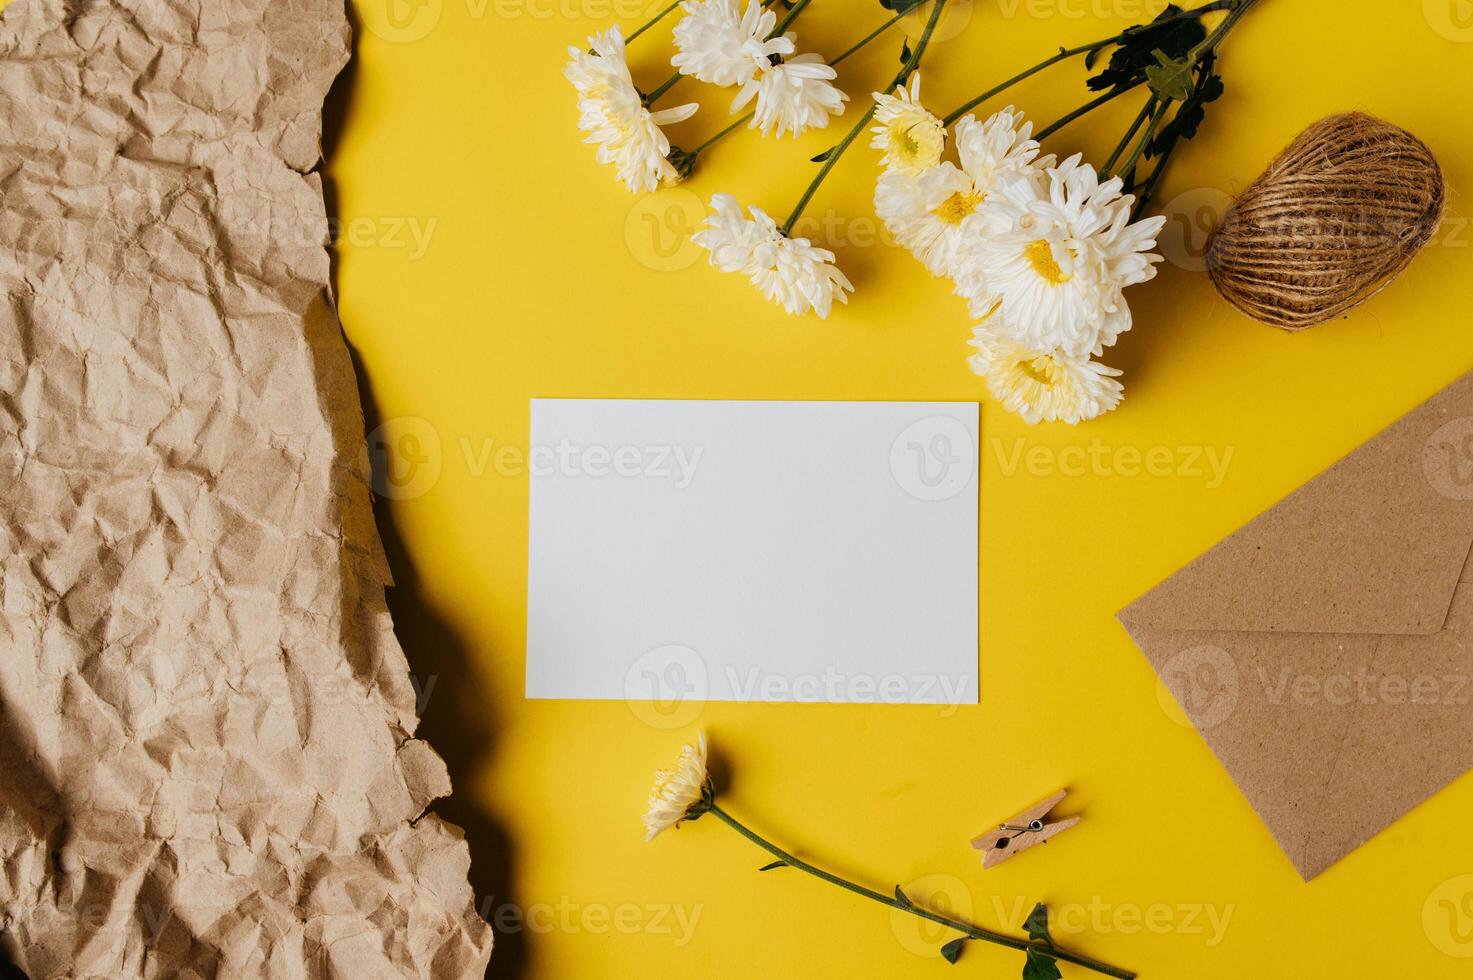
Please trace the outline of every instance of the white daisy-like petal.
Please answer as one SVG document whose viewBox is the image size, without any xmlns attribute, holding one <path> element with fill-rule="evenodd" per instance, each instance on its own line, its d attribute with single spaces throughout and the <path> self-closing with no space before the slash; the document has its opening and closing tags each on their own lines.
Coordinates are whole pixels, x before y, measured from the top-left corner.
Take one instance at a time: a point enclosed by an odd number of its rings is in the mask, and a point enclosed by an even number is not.
<svg viewBox="0 0 1473 980">
<path fill-rule="evenodd" d="M 740 10 L 738 0 L 686 0 L 680 5 L 685 14 L 674 28 L 674 40 L 678 50 L 671 63 L 683 74 L 724 87 L 745 83 L 769 62 L 770 56 L 791 54 L 793 49 L 790 38 L 766 39 L 776 25 L 777 13 L 767 9 L 757 0 L 749 0 L 744 11 Z"/>
<path fill-rule="evenodd" d="M 774 265 L 770 268 L 761 269 L 752 276 L 752 281 L 769 299 L 782 305 L 789 314 L 797 315 L 812 310 L 822 319 L 828 316 L 835 300 L 847 303 L 847 291 L 852 291 L 852 284 L 834 264 L 834 255 L 831 251 L 812 245 L 806 238 L 784 238 L 778 244 Z"/>
<path fill-rule="evenodd" d="M 1039 143 L 1031 138 L 1032 123 L 1025 120 L 1022 113 L 1009 106 L 982 121 L 969 114 L 956 123 L 954 140 L 961 166 L 980 187 L 988 188 L 998 180 L 1023 173 L 1030 167 L 1047 167 L 1053 164 L 1053 156 L 1037 159 L 1040 149 Z"/>
<path fill-rule="evenodd" d="M 899 243 L 910 251 L 936 276 L 952 276 L 958 273 L 958 260 L 963 247 L 963 226 L 985 197 L 967 173 L 949 162 L 943 162 L 916 174 L 900 170 L 886 171 L 877 181 L 875 199 L 876 213 Z"/>
<path fill-rule="evenodd" d="M 959 281 L 958 290 L 983 293 L 982 274 L 971 260 L 969 241 L 988 232 L 988 211 L 981 206 L 993 195 L 1001 194 L 1011 183 L 1035 181 L 1033 165 L 1039 146 L 1029 138 L 1031 127 L 1010 107 L 982 122 L 969 115 L 958 123 L 955 140 L 961 166 L 943 162 L 915 173 L 898 167 L 887 171 L 876 181 L 876 212 L 898 241 L 919 257 L 933 275 L 953 277 Z"/>
<path fill-rule="evenodd" d="M 1113 410 L 1123 398 L 1123 387 L 1116 379 L 1121 372 L 1081 356 L 1057 350 L 1041 353 L 1007 338 L 996 336 L 988 324 L 975 327 L 971 345 L 979 350 L 969 361 L 974 372 L 985 377 L 992 395 L 1007 409 L 1031 424 L 1053 421 L 1077 424 Z"/>
<path fill-rule="evenodd" d="M 939 163 L 946 136 L 942 121 L 925 109 L 920 102 L 920 72 L 912 76 L 909 91 L 903 84 L 896 89 L 896 95 L 872 93 L 877 106 L 873 117 L 876 125 L 870 129 L 874 136 L 869 146 L 882 151 L 882 166 L 889 170 L 917 174 Z"/>
<path fill-rule="evenodd" d="M 614 164 L 619 177 L 632 192 L 651 192 L 662 182 L 677 183 L 681 176 L 669 159 L 671 144 L 660 127 L 688 119 L 699 107 L 693 103 L 652 113 L 644 106 L 626 63 L 624 39 L 618 27 L 589 38 L 592 52 L 571 47 L 564 74 L 578 92 L 579 128 L 588 133 L 583 142 L 597 145 L 599 163 Z"/>
<path fill-rule="evenodd" d="M 686 819 L 693 819 L 710 809 L 711 793 L 708 771 L 706 738 L 703 731 L 698 733 L 697 744 L 684 746 L 680 757 L 672 769 L 657 771 L 644 818 L 646 842 L 665 830 L 677 826 Z"/>
<path fill-rule="evenodd" d="M 712 213 L 691 240 L 708 251 L 710 263 L 723 271 L 743 274 L 769 299 L 779 303 L 790 314 L 801 314 L 811 309 L 822 318 L 827 318 L 834 301 L 847 302 L 847 292 L 853 289 L 851 283 L 835 265 L 833 252 L 813 245 L 807 239 L 785 237 L 771 217 L 755 206 L 748 208 L 751 218 L 743 217 L 741 206 L 730 194 L 716 194 L 711 201 Z"/>
<path fill-rule="evenodd" d="M 1119 178 L 1100 183 L 1094 171 L 1076 156 L 1046 170 L 1047 184 L 1020 183 L 1012 185 L 986 204 L 988 234 L 969 237 L 967 262 L 977 268 L 976 280 L 958 286 L 971 303 L 973 315 L 980 318 L 996 312 L 999 329 L 1032 350 L 1062 350 L 1071 355 L 1099 354 L 1131 326 L 1130 312 L 1122 291 L 1126 286 L 1151 279 L 1160 256 L 1149 253 L 1164 219 L 1154 218 L 1131 224 L 1128 219 L 1135 197 L 1122 194 Z"/>
<path fill-rule="evenodd" d="M 731 111 L 736 113 L 755 97 L 756 105 L 750 127 L 778 137 L 790 133 L 795 137 L 811 129 L 826 127 L 832 117 L 843 113 L 848 96 L 832 84 L 838 73 L 817 54 L 799 54 L 761 68 L 743 87 L 732 104 Z"/>
<path fill-rule="evenodd" d="M 759 222 L 745 216 L 741 206 L 733 196 L 725 193 L 716 193 L 710 201 L 711 212 L 702 228 L 691 237 L 695 244 L 709 251 L 709 263 L 722 271 L 750 275 L 754 270 L 775 264 L 775 249 L 782 236 L 775 223 L 763 213 L 754 209 L 754 214 L 760 214 L 764 220 Z"/>
</svg>

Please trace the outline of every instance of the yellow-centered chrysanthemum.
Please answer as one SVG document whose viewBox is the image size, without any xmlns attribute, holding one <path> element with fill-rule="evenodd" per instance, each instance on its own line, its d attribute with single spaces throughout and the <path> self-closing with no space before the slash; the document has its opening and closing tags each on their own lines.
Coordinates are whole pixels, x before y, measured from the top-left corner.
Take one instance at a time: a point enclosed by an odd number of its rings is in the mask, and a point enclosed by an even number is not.
<svg viewBox="0 0 1473 980">
<path fill-rule="evenodd" d="M 882 164 L 887 170 L 916 174 L 937 164 L 940 160 L 945 140 L 945 130 L 941 120 L 925 109 L 920 102 L 920 76 L 918 72 L 912 76 L 909 91 L 902 85 L 897 87 L 895 95 L 872 93 L 877 106 L 874 116 L 876 124 L 871 130 L 874 136 L 870 146 L 883 151 Z"/>
<path fill-rule="evenodd" d="M 697 744 L 684 746 L 680 757 L 672 769 L 657 771 L 644 820 L 646 830 L 645 841 L 651 840 L 665 829 L 677 826 L 685 820 L 696 818 L 711 808 L 713 792 L 707 768 L 707 746 L 704 732 L 698 732 Z"/>
<path fill-rule="evenodd" d="M 579 128 L 587 133 L 584 142 L 596 145 L 598 162 L 615 165 L 620 180 L 634 193 L 653 192 L 661 183 L 676 184 L 683 174 L 671 160 L 672 148 L 661 127 L 688 119 L 699 107 L 694 103 L 652 112 L 645 106 L 628 67 L 624 40 L 618 26 L 589 38 L 590 50 L 571 47 L 564 74 L 578 92 Z"/>
<path fill-rule="evenodd" d="M 985 377 L 992 395 L 1007 409 L 1031 424 L 1049 421 L 1061 421 L 1072 424 L 1094 418 L 1115 408 L 1123 398 L 1123 388 L 1116 378 L 1121 372 L 1094 361 L 1086 355 L 1072 355 L 1060 350 L 1040 352 L 1009 339 L 996 336 L 985 322 L 974 329 L 974 339 L 970 342 L 979 352 L 969 360 L 974 372 Z"/>
<path fill-rule="evenodd" d="M 1160 256 L 1151 252 L 1165 219 L 1162 215 L 1131 223 L 1133 196 L 1123 193 L 1120 178 L 1100 182 L 1095 171 L 1077 155 L 1043 171 L 1041 180 L 1008 185 L 988 206 L 988 233 L 968 238 L 966 253 L 959 262 L 958 291 L 970 301 L 974 317 L 996 316 L 996 332 L 1035 350 L 1061 349 L 1074 356 L 1098 355 L 1131 326 L 1131 314 L 1122 290 L 1153 277 Z"/>
<path fill-rule="evenodd" d="M 1031 138 L 1031 125 L 1009 107 L 981 122 L 968 114 L 956 125 L 955 146 L 960 166 L 945 160 L 915 173 L 895 167 L 884 172 L 876 182 L 875 211 L 899 243 L 916 255 L 934 276 L 962 277 L 967 240 L 985 232 L 971 220 L 985 202 L 1011 182 L 1037 180 L 1033 170 L 1040 145 Z"/>
</svg>

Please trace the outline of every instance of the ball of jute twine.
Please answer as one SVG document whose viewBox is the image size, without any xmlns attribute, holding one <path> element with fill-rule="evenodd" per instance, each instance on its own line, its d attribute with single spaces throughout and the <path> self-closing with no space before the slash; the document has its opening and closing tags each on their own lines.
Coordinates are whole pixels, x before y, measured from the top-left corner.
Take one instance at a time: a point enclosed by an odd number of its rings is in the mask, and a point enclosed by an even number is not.
<svg viewBox="0 0 1473 980">
<path fill-rule="evenodd" d="M 1405 268 L 1436 231 L 1446 208 L 1445 180 L 1436 158 L 1422 142 L 1401 128 L 1363 113 L 1349 113 L 1326 118 L 1303 131 L 1231 207 L 1208 244 L 1207 269 L 1219 293 L 1247 316 L 1289 331 L 1307 328 L 1340 316 L 1385 288 Z"/>
</svg>

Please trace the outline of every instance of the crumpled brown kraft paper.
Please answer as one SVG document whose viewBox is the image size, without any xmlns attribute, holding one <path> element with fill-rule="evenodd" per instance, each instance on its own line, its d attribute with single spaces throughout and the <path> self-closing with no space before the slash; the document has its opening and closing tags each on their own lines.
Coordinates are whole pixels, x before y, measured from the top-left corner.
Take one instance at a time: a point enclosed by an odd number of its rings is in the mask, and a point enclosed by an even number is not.
<svg viewBox="0 0 1473 980">
<path fill-rule="evenodd" d="M 443 761 L 415 737 L 416 696 L 383 599 L 389 576 L 371 513 L 358 391 L 329 293 L 326 214 L 317 167 L 323 97 L 349 55 L 343 0 L 14 0 L 0 19 L 0 597 L 0 927 L 5 954 L 32 977 L 469 977 L 483 974 L 492 943 L 467 881 L 469 851 L 458 830 L 423 811 L 451 789 Z"/>
</svg>

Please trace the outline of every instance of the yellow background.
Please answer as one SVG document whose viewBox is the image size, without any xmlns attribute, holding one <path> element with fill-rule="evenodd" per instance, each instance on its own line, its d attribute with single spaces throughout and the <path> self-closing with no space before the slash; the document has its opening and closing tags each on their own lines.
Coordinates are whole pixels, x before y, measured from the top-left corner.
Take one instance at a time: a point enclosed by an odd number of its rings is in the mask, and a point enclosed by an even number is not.
<svg viewBox="0 0 1473 980">
<path fill-rule="evenodd" d="M 856 144 L 809 210 L 838 219 L 826 233 L 858 292 L 828 320 L 787 317 L 738 278 L 712 271 L 681 235 L 716 190 L 784 215 L 815 168 L 805 161 L 847 128 L 867 93 L 895 71 L 897 34 L 841 66 L 851 112 L 828 131 L 781 142 L 743 132 L 716 148 L 687 185 L 643 199 L 628 194 L 580 141 L 572 93 L 560 75 L 566 48 L 618 19 L 629 29 L 645 17 L 632 0 L 360 0 L 356 62 L 338 92 L 340 120 L 327 171 L 341 226 L 339 277 L 341 312 L 369 388 L 371 424 L 419 436 L 423 467 L 381 509 L 400 586 L 393 600 L 403 640 L 427 697 L 424 731 L 451 763 L 458 794 L 440 809 L 468 828 L 482 908 L 526 910 L 530 925 L 500 933 L 492 975 L 535 977 L 952 977 L 933 949 L 946 939 L 794 872 L 755 873 L 765 856 L 710 818 L 645 845 L 639 824 L 651 774 L 703 725 L 720 753 L 728 807 L 808 857 L 884 889 L 901 882 L 986 926 L 1013 928 L 1034 899 L 1059 907 L 1058 941 L 1150 977 L 1466 977 L 1473 951 L 1439 902 L 1473 901 L 1473 779 L 1463 778 L 1311 884 L 1302 883 L 1198 735 L 1163 705 L 1153 673 L 1113 619 L 1114 611 L 1473 365 L 1473 332 L 1466 305 L 1473 241 L 1463 189 L 1473 175 L 1466 92 L 1473 64 L 1473 8 L 1464 0 L 1262 0 L 1225 45 L 1226 94 L 1176 160 L 1159 202 L 1172 212 L 1161 276 L 1129 293 L 1137 324 L 1105 360 L 1125 370 L 1126 402 L 1089 425 L 1028 427 L 991 404 L 967 364 L 965 307 L 903 251 L 874 242 L 875 151 Z M 672 728 L 641 705 L 523 700 L 527 480 L 501 446 L 526 449 L 529 399 L 536 396 L 982 400 L 980 707 L 703 705 Z M 1398 284 L 1344 320 L 1293 337 L 1243 319 L 1217 297 L 1196 263 L 1210 215 L 1305 124 L 1350 107 L 1385 116 L 1423 137 L 1443 161 L 1453 193 L 1449 224 Z M 923 72 L 927 104 L 942 111 L 1062 46 L 1106 35 L 1161 9 L 1149 0 L 974 0 L 958 37 L 933 46 Z M 1050 845 L 984 874 L 967 840 L 1019 807 L 1067 784 L 1084 823 Z M 887 16 L 873 0 L 817 0 L 796 24 L 802 47 L 832 55 Z M 1082 68 L 1073 63 L 1038 77 L 1006 96 L 1044 123 L 1085 100 Z M 1129 451 L 1161 446 L 1232 451 L 1227 476 L 1129 474 Z M 1128 99 L 1054 137 L 1048 149 L 1102 159 L 1138 103 Z M 704 111 L 672 134 L 688 147 L 723 126 L 729 94 L 686 80 L 662 104 L 698 99 Z M 636 79 L 648 89 L 668 75 L 668 22 L 632 46 Z M 973 943 L 954 975 L 1016 977 L 1019 954 Z M 1049 469 L 1059 450 L 1099 442 L 1111 462 L 1074 476 Z M 1020 441 L 1041 463 L 1007 466 Z"/>
</svg>

